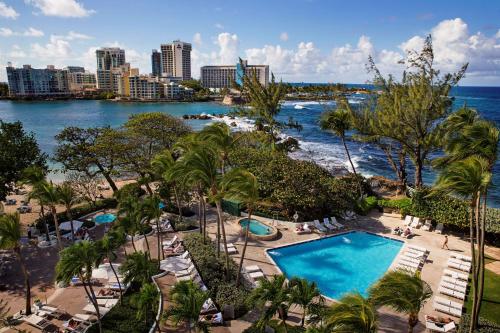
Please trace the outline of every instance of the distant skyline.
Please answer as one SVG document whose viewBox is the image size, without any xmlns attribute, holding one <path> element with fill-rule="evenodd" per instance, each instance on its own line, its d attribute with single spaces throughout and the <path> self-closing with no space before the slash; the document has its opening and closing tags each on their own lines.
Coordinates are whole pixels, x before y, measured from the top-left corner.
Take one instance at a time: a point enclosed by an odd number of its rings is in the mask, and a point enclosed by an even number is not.
<svg viewBox="0 0 500 333">
<path fill-rule="evenodd" d="M 211 64 L 235 64 L 239 56 L 248 60 L 249 64 L 268 64 L 277 78 L 289 82 L 327 82 L 364 83 L 371 78 L 365 67 L 368 56 L 372 55 L 383 73 L 401 73 L 402 67 L 397 64 L 407 50 L 419 50 L 426 35 L 432 34 L 437 65 L 444 71 L 456 71 L 465 61 L 470 63 L 468 72 L 461 85 L 500 85 L 500 1 L 421 1 L 409 2 L 359 0 L 354 3 L 328 0 L 271 0 L 241 1 L 203 0 L 181 1 L 159 0 L 130 1 L 108 0 L 0 0 L 0 81 L 6 81 L 5 67 L 10 60 L 16 67 L 25 64 L 43 68 L 50 64 L 59 67 L 75 65 L 95 71 L 96 64 L 95 49 L 104 46 L 118 46 L 126 49 L 126 60 L 143 73 L 151 73 L 151 49 L 160 49 L 160 44 L 179 39 L 193 44 L 192 59 L 192 76 L 198 79 L 200 66 Z"/>
</svg>

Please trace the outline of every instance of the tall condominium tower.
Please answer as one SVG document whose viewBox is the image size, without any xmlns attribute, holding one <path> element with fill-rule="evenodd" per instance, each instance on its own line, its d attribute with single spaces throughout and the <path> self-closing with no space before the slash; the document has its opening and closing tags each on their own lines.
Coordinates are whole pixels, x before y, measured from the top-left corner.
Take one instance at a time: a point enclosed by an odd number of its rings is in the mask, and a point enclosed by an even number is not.
<svg viewBox="0 0 500 333">
<path fill-rule="evenodd" d="M 112 70 L 124 65 L 125 63 L 125 50 L 118 48 L 103 48 L 96 50 L 97 68 L 97 88 L 101 90 L 106 91 L 113 92 L 113 77 Z"/>
<path fill-rule="evenodd" d="M 152 75 L 157 77 L 161 76 L 162 71 L 161 70 L 161 53 L 159 52 L 155 49 L 154 50 L 153 48 L 151 57 L 152 69 Z"/>
<path fill-rule="evenodd" d="M 181 80 L 187 80 L 191 79 L 191 52 L 192 48 L 191 44 L 177 40 L 169 44 L 161 44 L 161 58 L 162 76 L 178 77 L 183 79 Z"/>
</svg>

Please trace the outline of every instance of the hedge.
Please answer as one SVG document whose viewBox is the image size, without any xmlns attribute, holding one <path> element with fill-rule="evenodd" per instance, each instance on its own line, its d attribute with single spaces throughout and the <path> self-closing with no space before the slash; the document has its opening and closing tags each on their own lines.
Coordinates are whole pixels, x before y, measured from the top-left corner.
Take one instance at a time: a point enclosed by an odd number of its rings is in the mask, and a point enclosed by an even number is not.
<svg viewBox="0 0 500 333">
<path fill-rule="evenodd" d="M 413 192 L 412 198 L 407 198 L 395 200 L 378 200 L 378 205 L 383 208 L 385 207 L 398 209 L 404 215 L 411 215 L 434 220 L 437 223 L 442 223 L 446 225 L 453 225 L 462 229 L 468 227 L 470 207 L 466 201 L 449 195 L 439 194 L 429 196 L 430 189 L 424 189 Z M 486 232 L 493 233 L 500 233 L 500 209 L 488 207 L 486 217 Z"/>
<path fill-rule="evenodd" d="M 494 323 L 487 320 L 483 318 L 479 318 L 479 326 L 476 330 L 475 332 L 480 333 L 500 333 L 500 325 Z M 470 324 L 470 315 L 468 314 L 464 314 L 461 318 L 458 333 L 467 333 L 469 332 Z"/>
<path fill-rule="evenodd" d="M 83 204 L 78 206 L 71 209 L 71 215 L 73 219 L 77 219 L 81 217 L 89 214 L 98 210 L 115 208 L 117 205 L 116 199 L 112 198 L 108 198 L 97 201 L 95 205 L 87 204 Z M 47 214 L 43 217 L 40 217 L 35 221 L 37 229 L 38 229 L 44 232 L 44 228 L 43 221 L 45 220 L 50 229 L 54 229 L 54 223 L 53 218 L 51 214 Z M 56 214 L 59 224 L 65 221 L 68 221 L 68 217 L 66 211 Z M 85 222 L 84 225 L 86 227 L 91 227 L 95 224 L 92 222 Z"/>
<path fill-rule="evenodd" d="M 241 316 L 247 312 L 246 298 L 244 296 L 249 293 L 243 286 L 237 287 L 232 283 L 226 281 L 225 270 L 225 254 L 222 250 L 219 258 L 217 258 L 216 247 L 216 243 L 208 238 L 206 244 L 203 243 L 203 236 L 198 233 L 192 233 L 184 237 L 183 245 L 189 252 L 203 281 L 209 290 L 210 295 L 221 309 L 225 305 L 233 305 L 235 309 L 235 317 Z M 231 257 L 229 260 L 230 281 L 235 281 L 237 273 L 237 266 Z"/>
<path fill-rule="evenodd" d="M 133 182 L 135 183 L 132 183 L 126 184 L 119 189 L 114 195 L 114 196 L 118 201 L 122 201 L 124 199 L 128 197 L 133 197 L 138 198 L 146 194 L 146 192 L 141 186 L 139 183 Z"/>
</svg>

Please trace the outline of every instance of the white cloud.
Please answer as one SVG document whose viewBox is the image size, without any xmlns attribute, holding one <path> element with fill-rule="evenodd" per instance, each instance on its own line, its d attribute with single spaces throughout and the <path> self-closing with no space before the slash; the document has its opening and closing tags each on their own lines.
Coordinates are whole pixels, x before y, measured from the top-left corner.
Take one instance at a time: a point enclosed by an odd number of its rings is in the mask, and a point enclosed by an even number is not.
<svg viewBox="0 0 500 333">
<path fill-rule="evenodd" d="M 201 33 L 198 32 L 194 34 L 193 39 L 193 43 L 196 45 L 194 46 L 198 46 L 198 47 L 202 45 L 202 38 Z"/>
<path fill-rule="evenodd" d="M 224 27 L 221 23 L 217 23 L 214 25 L 217 29 L 222 29 L 220 30 L 224 29 Z"/>
<path fill-rule="evenodd" d="M 8 28 L 0 28 L 0 36 L 5 37 L 19 36 L 32 37 L 40 37 L 44 36 L 44 32 L 40 30 L 30 27 L 28 29 L 23 32 L 16 32 Z"/>
<path fill-rule="evenodd" d="M 26 58 L 27 56 L 27 55 L 18 45 L 14 45 L 13 44 L 12 49 L 8 54 L 9 57 L 12 58 Z"/>
<path fill-rule="evenodd" d="M 19 15 L 13 7 L 9 6 L 3 2 L 0 1 L 0 16 L 3 17 L 12 19 L 16 19 Z"/>
<path fill-rule="evenodd" d="M 67 35 L 61 36 L 57 36 L 60 37 L 61 39 L 70 40 L 88 40 L 94 38 L 88 35 L 72 31 L 70 31 Z"/>
<path fill-rule="evenodd" d="M 238 55 L 239 41 L 237 34 L 232 34 L 225 32 L 218 35 L 217 42 L 218 47 L 219 45 L 219 51 L 218 64 L 231 64 L 236 63 L 238 59 Z"/>
<path fill-rule="evenodd" d="M 288 41 L 289 37 L 287 32 L 282 32 L 280 35 L 280 40 L 283 41 Z"/>
<path fill-rule="evenodd" d="M 96 12 L 91 9 L 86 9 L 83 4 L 75 0 L 25 0 L 26 3 L 31 4 L 40 10 L 42 14 L 47 16 L 70 17 L 86 17 Z"/>
<path fill-rule="evenodd" d="M 49 60 L 67 59 L 72 53 L 71 47 L 69 42 L 60 36 L 52 35 L 49 42 L 45 45 L 41 45 L 37 43 L 31 45 L 32 57 L 39 58 Z"/>
</svg>

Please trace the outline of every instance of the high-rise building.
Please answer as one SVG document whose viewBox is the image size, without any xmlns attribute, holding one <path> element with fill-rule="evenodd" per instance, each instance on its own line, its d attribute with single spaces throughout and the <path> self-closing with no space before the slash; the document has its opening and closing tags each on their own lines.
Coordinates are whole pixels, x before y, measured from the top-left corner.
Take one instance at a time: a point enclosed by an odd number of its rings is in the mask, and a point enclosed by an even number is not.
<svg viewBox="0 0 500 333">
<path fill-rule="evenodd" d="M 161 66 L 162 76 L 171 77 L 175 77 L 182 78 L 182 80 L 187 80 L 191 79 L 191 52 L 192 48 L 191 44 L 176 40 L 169 44 L 161 44 Z"/>
<path fill-rule="evenodd" d="M 162 72 L 161 67 L 161 53 L 159 52 L 155 49 L 154 50 L 153 48 L 151 57 L 152 69 L 152 75 L 157 77 L 161 76 Z"/>
<path fill-rule="evenodd" d="M 231 88 L 233 81 L 241 85 L 242 84 L 243 76 L 256 74 L 258 80 L 263 86 L 267 86 L 269 82 L 269 65 L 248 65 L 247 61 L 239 59 L 241 61 L 234 65 L 206 66 L 201 67 L 201 75 L 200 77 L 202 85 L 207 88 Z"/>
<path fill-rule="evenodd" d="M 38 97 L 60 95 L 65 95 L 69 94 L 68 72 L 65 70 L 57 69 L 53 66 L 49 65 L 46 69 L 37 69 L 33 68 L 29 65 L 25 65 L 21 68 L 15 68 L 9 63 L 7 69 L 6 67 L 9 86 L 9 91 L 11 96 L 28 97 Z"/>
<path fill-rule="evenodd" d="M 96 90 L 96 74 L 86 71 L 84 67 L 74 66 L 69 66 L 63 69 L 68 72 L 68 76 L 69 90 L 74 93 L 86 91 L 91 90 Z"/>
<path fill-rule="evenodd" d="M 125 65 L 125 50 L 118 48 L 103 48 L 96 50 L 97 68 L 97 88 L 104 91 L 113 92 L 113 84 L 114 76 L 112 70 L 120 67 L 121 66 Z"/>
</svg>

